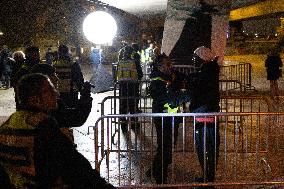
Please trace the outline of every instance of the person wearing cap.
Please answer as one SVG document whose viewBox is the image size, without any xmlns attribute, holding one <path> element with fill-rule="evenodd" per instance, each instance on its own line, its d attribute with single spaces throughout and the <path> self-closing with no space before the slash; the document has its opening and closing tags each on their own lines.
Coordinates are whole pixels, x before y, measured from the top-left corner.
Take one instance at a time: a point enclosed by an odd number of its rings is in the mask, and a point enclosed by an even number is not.
<svg viewBox="0 0 284 189">
<path fill-rule="evenodd" d="M 172 63 L 169 57 L 163 53 L 157 56 L 154 60 L 153 69 L 150 75 L 151 82 L 149 88 L 149 92 L 152 99 L 152 113 L 177 113 L 180 105 L 185 102 L 189 102 L 190 96 L 187 91 L 172 92 L 169 86 L 172 80 Z M 172 129 L 176 124 L 177 119 L 174 119 L 174 126 L 172 125 L 173 119 L 172 117 L 154 117 L 154 123 L 156 128 L 157 138 L 157 151 L 154 158 L 151 168 L 146 171 L 146 176 L 150 177 L 152 174 L 157 184 L 166 183 L 167 181 L 167 175 L 168 167 L 172 162 Z"/>
<path fill-rule="evenodd" d="M 191 97 L 189 108 L 190 112 L 196 113 L 219 112 L 220 109 L 219 104 L 220 99 L 219 88 L 219 72 L 220 68 L 217 62 L 218 57 L 216 57 L 212 51 L 206 47 L 202 46 L 197 48 L 194 52 L 193 57 L 193 61 L 196 66 L 199 67 L 199 71 L 195 73 L 189 74 L 189 81 L 190 85 Z M 219 133 L 218 122 L 217 118 L 213 117 L 201 117 L 195 119 L 195 139 L 197 152 L 199 161 L 203 171 L 203 176 L 202 181 L 210 182 L 214 181 L 215 177 L 215 172 L 219 154 L 219 143 L 220 138 Z M 206 160 L 204 160 L 204 134 L 206 137 Z"/>
</svg>

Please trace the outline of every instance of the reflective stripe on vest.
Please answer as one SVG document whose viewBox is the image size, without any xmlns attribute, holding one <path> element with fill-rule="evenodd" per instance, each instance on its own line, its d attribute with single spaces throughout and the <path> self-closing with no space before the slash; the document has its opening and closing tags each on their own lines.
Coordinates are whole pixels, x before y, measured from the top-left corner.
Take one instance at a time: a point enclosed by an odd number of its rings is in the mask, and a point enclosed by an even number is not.
<svg viewBox="0 0 284 189">
<path fill-rule="evenodd" d="M 140 56 L 140 60 L 142 64 L 146 62 L 145 51 L 143 50 L 141 50 Z"/>
<path fill-rule="evenodd" d="M 121 60 L 118 62 L 117 73 L 117 81 L 137 81 L 138 79 L 137 71 L 135 62 L 133 61 L 135 60 Z"/>
<path fill-rule="evenodd" d="M 59 79 L 58 84 L 58 91 L 61 92 L 70 92 L 72 87 L 71 84 L 71 68 L 72 64 L 69 61 L 65 60 L 60 60 L 53 62 L 53 65 L 56 69 L 56 73 Z"/>
<path fill-rule="evenodd" d="M 24 111 L 18 111 L 13 114 L 10 117 L 0 128 L 0 161 L 3 166 L 5 170 L 8 174 L 12 183 L 18 188 L 30 188 L 35 185 L 35 176 L 34 153 L 34 146 L 35 126 L 41 121 L 47 117 L 46 114 L 42 113 L 35 114 L 30 112 Z"/>
<path fill-rule="evenodd" d="M 165 83 L 165 80 L 160 77 L 155 77 L 150 79 L 152 80 L 150 81 L 161 80 L 159 81 L 164 81 Z"/>
</svg>

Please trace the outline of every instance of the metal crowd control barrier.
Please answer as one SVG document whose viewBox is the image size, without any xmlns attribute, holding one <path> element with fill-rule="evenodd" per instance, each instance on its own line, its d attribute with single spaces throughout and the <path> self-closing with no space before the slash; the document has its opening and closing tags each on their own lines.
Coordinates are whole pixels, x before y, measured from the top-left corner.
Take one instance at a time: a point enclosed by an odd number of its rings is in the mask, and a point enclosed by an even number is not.
<svg viewBox="0 0 284 189">
<path fill-rule="evenodd" d="M 147 91 L 151 81 L 149 80 L 142 80 L 138 81 L 131 81 L 139 84 L 139 92 L 140 96 L 145 96 L 149 95 L 146 93 L 148 93 Z M 119 94 L 119 82 L 116 82 L 114 85 L 114 96 L 118 96 Z"/>
<path fill-rule="evenodd" d="M 174 64 L 173 67 L 173 69 L 179 72 L 186 74 L 186 75 L 192 73 L 196 71 L 196 67 L 192 65 L 180 65 Z"/>
<path fill-rule="evenodd" d="M 229 81 L 239 83 L 244 90 L 255 90 L 253 86 L 252 85 L 252 67 L 250 63 L 239 62 L 235 61 L 224 61 L 226 62 L 224 63 L 228 65 L 224 65 L 221 66 L 220 75 L 220 79 L 224 81 Z M 188 74 L 196 71 L 196 67 L 192 65 L 180 65 L 174 64 L 172 68 L 184 74 Z M 114 81 L 116 81 L 116 75 L 117 63 L 112 63 L 112 66 Z M 149 78 L 145 76 L 144 78 Z"/>
<path fill-rule="evenodd" d="M 223 112 L 269 112 L 270 110 L 269 103 L 267 98 L 262 96 L 231 96 L 221 95 L 220 100 L 220 111 Z M 152 113 L 152 99 L 150 96 L 128 97 L 112 96 L 108 96 L 103 99 L 101 103 L 99 103 L 101 107 L 101 115 L 114 114 L 119 114 L 119 100 L 122 99 L 137 99 L 139 100 L 138 107 L 141 111 L 141 113 Z M 187 108 L 184 112 L 188 112 Z"/>
<path fill-rule="evenodd" d="M 246 89 L 239 81 L 235 80 L 219 80 L 219 87 L 220 93 L 225 95 L 236 94 L 236 93 L 241 95 L 245 93 Z M 135 82 L 139 83 L 139 92 L 140 96 L 148 96 L 148 91 L 147 91 L 150 85 L 151 80 L 140 80 L 142 81 L 137 81 Z M 114 85 L 114 96 L 118 96 L 119 90 L 119 82 L 116 82 Z"/>
<path fill-rule="evenodd" d="M 202 186 L 216 186 L 219 188 L 228 187 L 241 188 L 245 187 L 249 188 L 254 187 L 284 186 L 284 182 L 283 178 L 284 174 L 284 141 L 282 140 L 284 136 L 284 113 L 269 113 L 259 112 L 257 113 L 202 113 L 156 114 L 109 115 L 103 116 L 98 119 L 94 127 L 88 127 L 89 131 L 93 129 L 95 141 L 95 159 L 96 169 L 111 183 L 120 188 L 141 188 L 164 187 L 191 188 Z M 152 177 L 148 177 L 144 174 L 151 166 L 156 150 L 156 132 L 154 124 L 154 119 L 159 117 L 162 119 L 169 118 L 174 120 L 179 118 L 181 120 L 178 130 L 178 136 L 176 146 L 172 141 L 172 162 L 168 171 L 168 180 L 167 184 L 161 184 L 157 185 Z M 202 172 L 196 153 L 196 117 L 213 117 L 215 121 L 214 126 L 215 133 L 219 129 L 220 139 L 219 157 L 215 167 L 216 173 L 214 182 L 196 182 L 197 178 L 205 176 Z M 135 131 L 129 130 L 126 134 L 119 130 L 118 135 L 111 139 L 115 126 L 120 118 L 126 118 L 130 129 L 131 121 L 134 118 L 141 120 L 140 129 Z M 236 120 L 240 121 L 243 128 L 243 135 L 236 131 L 234 124 L 229 124 L 229 120 Z M 174 121 L 171 122 L 172 133 L 174 133 Z M 202 141 L 209 140 L 204 133 Z M 217 150 L 215 147 L 214 153 L 217 158 Z M 206 152 L 206 144 L 202 147 Z M 203 168 L 206 170 L 206 163 Z M 103 136 L 99 133 L 105 133 Z M 205 123 L 204 128 L 207 127 Z"/>
<path fill-rule="evenodd" d="M 250 63 L 239 62 L 235 61 L 225 61 L 230 65 L 225 65 L 221 66 L 220 75 L 220 79 L 231 80 L 235 80 L 240 82 L 245 88 L 245 90 L 255 90 L 253 86 L 252 85 L 252 67 Z"/>
</svg>

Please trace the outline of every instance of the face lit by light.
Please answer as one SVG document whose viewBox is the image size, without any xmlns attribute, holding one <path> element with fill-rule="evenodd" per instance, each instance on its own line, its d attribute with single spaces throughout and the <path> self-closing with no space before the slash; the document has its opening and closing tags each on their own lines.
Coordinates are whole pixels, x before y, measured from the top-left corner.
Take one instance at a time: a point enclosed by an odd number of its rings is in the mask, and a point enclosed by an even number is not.
<svg viewBox="0 0 284 189">
<path fill-rule="evenodd" d="M 97 12 L 90 13 L 85 19 L 83 23 L 83 31 L 87 39 L 92 42 L 96 44 L 105 44 L 112 41 L 112 40 L 116 34 L 117 28 L 117 26 L 116 22 L 113 17 L 109 14 L 105 12 L 101 11 L 95 11 Z"/>
</svg>

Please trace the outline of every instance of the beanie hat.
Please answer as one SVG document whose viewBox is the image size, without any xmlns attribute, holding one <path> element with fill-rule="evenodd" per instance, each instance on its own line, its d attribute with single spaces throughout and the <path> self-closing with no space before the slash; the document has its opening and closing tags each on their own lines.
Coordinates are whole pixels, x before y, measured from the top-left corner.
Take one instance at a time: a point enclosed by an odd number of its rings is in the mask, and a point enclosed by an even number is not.
<svg viewBox="0 0 284 189">
<path fill-rule="evenodd" d="M 200 58 L 206 62 L 210 62 L 208 61 L 214 60 L 215 56 L 213 52 L 208 48 L 203 46 L 199 47 L 194 51 L 195 56 L 196 55 Z"/>
<path fill-rule="evenodd" d="M 54 73 L 55 73 L 55 69 L 54 67 L 50 65 L 45 63 L 40 63 L 42 64 L 37 64 L 32 67 L 31 72 L 34 73 L 39 73 L 50 76 Z"/>
</svg>

